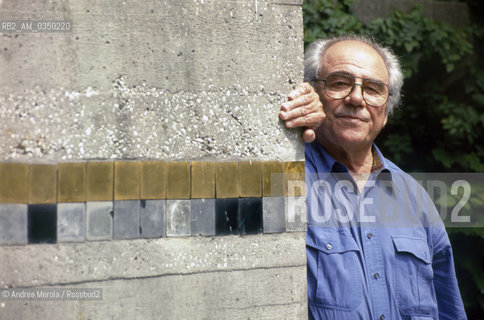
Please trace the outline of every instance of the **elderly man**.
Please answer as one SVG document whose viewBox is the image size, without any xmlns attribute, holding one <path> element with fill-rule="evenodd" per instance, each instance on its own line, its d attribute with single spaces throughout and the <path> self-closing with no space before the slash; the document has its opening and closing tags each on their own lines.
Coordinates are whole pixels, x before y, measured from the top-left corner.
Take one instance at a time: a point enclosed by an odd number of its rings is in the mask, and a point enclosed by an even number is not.
<svg viewBox="0 0 484 320">
<path fill-rule="evenodd" d="M 305 54 L 305 83 L 299 86 L 282 106 L 280 116 L 288 128 L 305 127 L 306 173 L 308 224 L 306 243 L 308 266 L 308 299 L 310 319 L 381 319 L 404 319 L 413 320 L 462 319 L 466 318 L 455 275 L 452 251 L 445 229 L 433 203 L 421 186 L 382 155 L 373 142 L 387 122 L 389 115 L 398 103 L 403 79 L 398 60 L 390 50 L 365 37 L 340 37 L 314 42 Z"/>
</svg>

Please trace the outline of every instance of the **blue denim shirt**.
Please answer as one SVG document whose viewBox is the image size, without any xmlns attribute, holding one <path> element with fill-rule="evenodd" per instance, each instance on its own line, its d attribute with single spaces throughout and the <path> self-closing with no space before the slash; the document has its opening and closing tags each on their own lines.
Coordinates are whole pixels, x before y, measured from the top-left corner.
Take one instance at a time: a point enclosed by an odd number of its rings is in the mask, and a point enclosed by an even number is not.
<svg viewBox="0 0 484 320">
<path fill-rule="evenodd" d="M 306 144 L 306 174 L 308 221 L 306 244 L 308 267 L 308 293 L 309 319 L 348 320 L 366 320 L 375 319 L 408 320 L 467 319 L 458 288 L 454 268 L 452 251 L 446 231 L 433 203 L 423 188 L 412 178 L 382 156 L 378 148 L 374 147 L 382 163 L 382 169 L 372 172 L 363 191 L 359 192 L 346 167 L 331 157 L 317 142 Z"/>
</svg>

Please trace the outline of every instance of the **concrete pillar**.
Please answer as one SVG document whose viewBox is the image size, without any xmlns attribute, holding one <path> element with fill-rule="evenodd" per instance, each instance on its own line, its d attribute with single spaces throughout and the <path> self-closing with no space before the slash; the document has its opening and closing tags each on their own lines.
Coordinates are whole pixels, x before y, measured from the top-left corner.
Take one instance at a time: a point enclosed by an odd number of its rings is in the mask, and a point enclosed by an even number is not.
<svg viewBox="0 0 484 320">
<path fill-rule="evenodd" d="M 284 163 L 300 168 L 305 155 L 298 130 L 285 130 L 277 115 L 291 88 L 303 79 L 302 0 L 180 0 L 114 1 L 66 0 L 54 1 L 0 0 L 0 53 L 0 232 L 0 283 L 0 318 L 10 319 L 307 319 L 305 228 L 286 219 L 304 214 L 288 212 Z M 216 228 L 216 219 L 228 216 L 220 209 L 225 201 L 234 202 L 236 231 L 226 235 Z M 50 20 L 69 22 L 67 30 L 53 32 L 25 30 L 21 27 L 43 28 Z M 101 293 L 89 299 L 55 295 L 83 291 Z M 229 176 L 214 178 L 224 168 L 220 161 L 229 161 Z M 23 292 L 34 292 L 34 299 L 17 296 Z M 235 187 L 220 195 L 224 185 Z M 43 292 L 55 292 L 53 297 L 43 296 Z M 47 216 L 49 229 L 42 223 Z M 280 178 L 272 182 L 271 174 Z"/>
</svg>

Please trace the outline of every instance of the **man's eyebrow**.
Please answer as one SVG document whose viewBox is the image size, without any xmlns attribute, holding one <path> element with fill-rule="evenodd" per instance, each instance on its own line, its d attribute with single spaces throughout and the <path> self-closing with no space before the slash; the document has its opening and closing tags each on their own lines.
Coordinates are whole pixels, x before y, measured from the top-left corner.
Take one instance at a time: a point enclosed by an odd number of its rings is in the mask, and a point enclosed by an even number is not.
<svg viewBox="0 0 484 320">
<path fill-rule="evenodd" d="M 350 76 L 355 78 L 359 78 L 361 77 L 357 77 L 353 74 L 347 71 L 335 71 L 330 73 L 327 75 L 334 74 L 340 74 Z M 385 84 L 385 82 L 384 81 L 371 78 L 360 78 L 363 80 L 367 80 L 378 83 Z"/>
<path fill-rule="evenodd" d="M 335 71 L 330 73 L 327 75 L 334 74 L 339 74 L 346 75 L 350 76 L 355 77 L 354 75 L 349 72 L 345 71 Z"/>
</svg>

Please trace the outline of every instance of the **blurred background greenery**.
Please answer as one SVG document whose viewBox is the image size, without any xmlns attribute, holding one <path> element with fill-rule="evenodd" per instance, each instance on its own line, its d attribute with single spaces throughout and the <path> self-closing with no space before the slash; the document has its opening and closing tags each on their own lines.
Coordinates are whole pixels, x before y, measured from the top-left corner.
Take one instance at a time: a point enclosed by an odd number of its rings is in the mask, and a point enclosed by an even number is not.
<svg viewBox="0 0 484 320">
<path fill-rule="evenodd" d="M 368 34 L 392 48 L 401 60 L 405 77 L 402 106 L 395 112 L 376 141 L 384 154 L 407 172 L 484 172 L 484 66 L 483 55 L 484 25 L 481 15 L 484 10 L 484 0 L 461 0 L 469 6 L 470 22 L 464 26 L 455 26 L 433 20 L 425 15 L 422 4 L 416 5 L 413 9 L 403 12 L 396 10 L 384 18 L 377 18 L 364 24 L 353 12 L 354 0 L 304 0 L 303 8 L 304 26 L 304 38 L 306 46 L 315 39 L 342 34 Z M 459 284 L 469 319 L 484 319 L 484 228 L 447 228 L 453 247 Z"/>
</svg>

